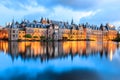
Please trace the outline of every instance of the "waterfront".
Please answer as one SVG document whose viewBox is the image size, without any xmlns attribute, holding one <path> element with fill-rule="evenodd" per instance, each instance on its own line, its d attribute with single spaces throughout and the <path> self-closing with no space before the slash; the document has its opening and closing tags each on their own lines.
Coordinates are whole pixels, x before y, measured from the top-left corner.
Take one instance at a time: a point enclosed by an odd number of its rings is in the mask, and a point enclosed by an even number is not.
<svg viewBox="0 0 120 80">
<path fill-rule="evenodd" d="M 86 80 L 86 78 L 89 80 L 100 80 L 107 79 L 115 80 L 120 79 L 120 47 L 119 43 L 108 41 L 101 42 L 93 41 L 74 41 L 48 42 L 41 42 L 35 41 L 31 42 L 27 41 L 21 42 L 14 42 L 0 41 L 0 79 L 18 79 L 16 78 L 23 79 L 29 79 L 29 78 L 33 79 L 52 80 L 69 80 L 78 80 L 83 79 L 81 80 Z"/>
</svg>

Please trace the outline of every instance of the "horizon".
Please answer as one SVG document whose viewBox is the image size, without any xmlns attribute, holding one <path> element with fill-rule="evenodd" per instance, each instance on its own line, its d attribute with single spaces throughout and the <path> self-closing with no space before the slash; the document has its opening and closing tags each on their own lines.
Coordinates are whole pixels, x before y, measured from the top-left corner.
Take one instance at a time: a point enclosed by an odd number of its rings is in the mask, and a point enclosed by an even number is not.
<svg viewBox="0 0 120 80">
<path fill-rule="evenodd" d="M 97 25 L 109 23 L 118 27 L 120 26 L 120 16 L 119 18 L 120 11 L 117 11 L 120 9 L 119 4 L 120 1 L 118 0 L 113 0 L 107 1 L 109 0 L 104 1 L 104 0 L 99 1 L 95 0 L 94 1 L 86 0 L 85 1 L 79 0 L 70 0 L 72 1 L 65 0 L 67 1 L 60 0 L 54 1 L 56 0 L 48 0 L 44 1 L 40 0 L 36 0 L 32 1 L 28 0 L 23 1 L 25 0 L 18 1 L 14 0 L 5 0 L 0 2 L 0 10 L 1 8 L 0 19 L 1 17 L 0 24 L 2 26 L 6 26 L 4 25 L 8 22 L 11 22 L 14 16 L 15 21 L 17 21 L 19 22 L 24 19 L 31 20 L 29 21 L 36 20 L 40 20 L 41 17 L 48 18 L 51 20 L 67 22 L 68 20 L 69 24 L 73 18 L 74 22 L 74 23 L 79 24 L 88 22 L 89 24 L 93 24 Z"/>
</svg>

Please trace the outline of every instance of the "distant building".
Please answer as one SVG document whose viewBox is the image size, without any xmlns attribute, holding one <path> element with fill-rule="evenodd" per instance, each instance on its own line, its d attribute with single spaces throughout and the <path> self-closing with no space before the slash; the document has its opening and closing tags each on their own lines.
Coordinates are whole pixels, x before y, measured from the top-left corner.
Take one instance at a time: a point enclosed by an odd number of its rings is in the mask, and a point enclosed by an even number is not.
<svg viewBox="0 0 120 80">
<path fill-rule="evenodd" d="M 68 22 L 54 21 L 47 19 L 47 20 L 42 18 L 40 22 L 39 22 L 35 20 L 33 22 L 27 21 L 29 20 L 24 20 L 20 23 L 12 21 L 12 23 L 8 23 L 6 27 L 6 29 L 8 33 L 6 33 L 6 38 L 8 34 L 8 39 L 11 40 L 97 40 L 95 41 L 102 40 L 111 40 L 117 37 L 117 31 L 115 30 L 115 26 L 108 24 L 104 25 L 106 26 L 100 25 L 102 26 L 98 27 L 95 25 L 91 25 L 87 23 L 86 24 L 82 24 L 76 25 L 72 19 L 71 24 L 68 24 Z M 2 31 L 5 29 L 0 30 Z"/>
<path fill-rule="evenodd" d="M 8 38 L 8 30 L 5 28 L 0 28 L 0 39 L 2 39 L 7 40 Z"/>
<path fill-rule="evenodd" d="M 19 31 L 18 26 L 19 25 L 15 24 L 14 19 L 11 25 L 9 25 L 8 32 L 8 39 L 11 40 L 18 40 L 18 34 L 19 36 L 18 31 Z"/>
</svg>

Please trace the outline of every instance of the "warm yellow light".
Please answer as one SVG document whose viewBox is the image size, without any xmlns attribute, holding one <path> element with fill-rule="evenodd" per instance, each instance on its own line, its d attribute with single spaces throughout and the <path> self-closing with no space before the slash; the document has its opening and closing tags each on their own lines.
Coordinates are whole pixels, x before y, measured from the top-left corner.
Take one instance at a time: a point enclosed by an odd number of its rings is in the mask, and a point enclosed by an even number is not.
<svg viewBox="0 0 120 80">
<path fill-rule="evenodd" d="M 110 53 L 109 58 L 110 56 L 110 61 L 112 61 L 113 57 L 113 51 L 111 49 Z"/>
</svg>

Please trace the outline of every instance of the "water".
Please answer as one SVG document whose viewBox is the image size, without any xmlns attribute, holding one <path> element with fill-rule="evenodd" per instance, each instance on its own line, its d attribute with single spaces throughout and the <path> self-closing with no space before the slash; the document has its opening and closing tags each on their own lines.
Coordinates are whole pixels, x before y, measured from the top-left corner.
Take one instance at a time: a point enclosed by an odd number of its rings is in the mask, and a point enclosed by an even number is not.
<svg viewBox="0 0 120 80">
<path fill-rule="evenodd" d="M 38 41 L 30 42 L 14 42 L 0 41 L 0 80 L 5 79 L 20 80 L 24 80 L 28 79 L 28 80 L 32 79 L 49 80 L 120 80 L 120 44 L 115 42 L 108 41 L 104 42 L 88 41 L 75 41 L 55 42 L 36 42 Z"/>
</svg>

